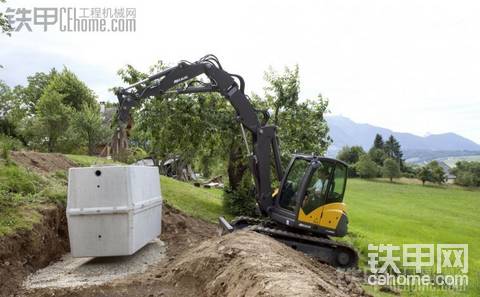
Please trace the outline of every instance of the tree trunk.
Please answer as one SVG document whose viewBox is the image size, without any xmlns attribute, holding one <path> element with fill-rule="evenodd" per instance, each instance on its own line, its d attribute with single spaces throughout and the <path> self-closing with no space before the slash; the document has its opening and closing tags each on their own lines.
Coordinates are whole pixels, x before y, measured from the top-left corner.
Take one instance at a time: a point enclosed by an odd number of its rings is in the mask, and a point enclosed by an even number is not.
<svg viewBox="0 0 480 297">
<path fill-rule="evenodd" d="M 229 155 L 228 168 L 227 167 L 230 188 L 235 191 L 239 186 L 244 174 L 248 167 L 248 165 L 245 161 L 243 157 L 242 150 L 242 146 L 237 143 L 235 137 L 231 143 Z"/>
<path fill-rule="evenodd" d="M 50 153 L 54 151 L 55 141 L 52 137 L 49 137 L 48 142 L 48 152 L 50 152 Z"/>
<path fill-rule="evenodd" d="M 90 155 L 94 155 L 95 153 L 95 146 L 94 141 L 90 138 L 92 137 L 88 137 L 88 154 Z"/>
<path fill-rule="evenodd" d="M 126 157 L 126 155 L 128 147 L 128 136 L 127 131 L 123 127 L 119 127 L 115 132 L 112 138 L 111 144 L 112 148 L 112 153 L 114 160 L 116 160 L 125 161 L 122 159 Z"/>
</svg>

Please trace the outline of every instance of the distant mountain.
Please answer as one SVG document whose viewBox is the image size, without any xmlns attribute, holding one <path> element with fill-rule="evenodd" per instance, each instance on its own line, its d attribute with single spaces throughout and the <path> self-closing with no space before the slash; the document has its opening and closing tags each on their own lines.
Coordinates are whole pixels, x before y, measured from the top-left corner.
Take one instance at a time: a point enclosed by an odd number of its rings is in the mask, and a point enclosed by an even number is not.
<svg viewBox="0 0 480 297">
<path fill-rule="evenodd" d="M 348 118 L 341 116 L 328 116 L 326 119 L 330 129 L 330 136 L 333 140 L 333 144 L 330 147 L 327 154 L 334 157 L 338 151 L 344 146 L 360 145 L 367 151 L 372 146 L 374 138 L 377 133 L 381 135 L 385 139 L 392 135 L 399 141 L 404 152 L 409 151 L 414 159 L 417 153 L 411 153 L 413 152 L 423 153 L 427 152 L 442 151 L 442 156 L 445 156 L 445 151 L 456 151 L 455 155 L 459 155 L 458 151 L 469 151 L 464 154 L 469 154 L 473 151 L 480 152 L 480 145 L 455 133 L 448 133 L 431 135 L 423 137 L 408 133 L 395 132 L 389 129 L 378 127 L 368 124 L 362 124 L 356 123 Z"/>
</svg>

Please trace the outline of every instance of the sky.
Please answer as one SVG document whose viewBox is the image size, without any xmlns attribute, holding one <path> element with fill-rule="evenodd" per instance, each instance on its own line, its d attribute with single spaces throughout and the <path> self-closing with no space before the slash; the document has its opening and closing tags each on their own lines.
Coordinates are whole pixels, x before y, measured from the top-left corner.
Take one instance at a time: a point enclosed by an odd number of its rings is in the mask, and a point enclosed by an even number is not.
<svg viewBox="0 0 480 297">
<path fill-rule="evenodd" d="M 22 31 L 13 33 L 12 37 L 0 36 L 0 79 L 10 85 L 25 84 L 27 76 L 33 73 L 66 66 L 77 74 L 97 95 L 99 101 L 116 101 L 109 89 L 122 84 L 117 75 L 118 70 L 128 64 L 146 72 L 158 59 L 173 64 L 183 59 L 193 61 L 208 53 L 216 54 L 227 71 L 242 75 L 246 82 L 246 92 L 263 93 L 265 71 L 270 67 L 280 71 L 286 66 L 300 65 L 301 98 L 315 99 L 320 93 L 329 99 L 330 114 L 346 116 L 355 121 L 419 135 L 455 132 L 480 144 L 480 1 L 328 1 L 324 0 L 306 1 L 225 1 L 99 1 L 79 0 L 59 1 L 8 1 L 0 7 L 2 13 L 8 8 L 59 7 L 86 8 L 136 8 L 136 32 L 61 32 L 53 25 L 46 33 L 38 26 L 32 26 L 33 32 Z"/>
</svg>

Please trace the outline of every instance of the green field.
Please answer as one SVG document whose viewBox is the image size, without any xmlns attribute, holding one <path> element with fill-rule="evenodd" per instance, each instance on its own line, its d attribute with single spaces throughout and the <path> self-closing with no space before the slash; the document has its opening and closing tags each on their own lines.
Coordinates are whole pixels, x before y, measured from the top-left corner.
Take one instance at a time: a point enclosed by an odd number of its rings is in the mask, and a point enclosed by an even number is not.
<svg viewBox="0 0 480 297">
<path fill-rule="evenodd" d="M 456 188 L 452 188 L 399 184 L 392 184 L 385 182 L 375 182 L 354 179 L 349 181 L 347 188 L 346 201 L 349 211 L 351 237 L 347 238 L 354 243 L 361 251 L 363 256 L 367 254 L 367 247 L 369 243 L 375 244 L 434 243 L 432 244 L 451 243 L 469 244 L 469 279 L 470 285 L 469 296 L 480 296 L 480 290 L 478 286 L 480 269 L 480 191 L 467 190 Z M 419 295 L 426 296 L 455 296 L 454 292 L 442 293 L 437 292 L 433 295 L 425 293 Z"/>
<path fill-rule="evenodd" d="M 390 183 L 381 181 L 368 181 L 357 179 L 353 179 L 348 181 L 346 200 L 350 222 L 350 234 L 345 240 L 353 243 L 362 253 L 362 265 L 366 264 L 367 247 L 369 243 L 374 244 L 435 243 L 469 243 L 469 274 L 470 290 L 466 293 L 457 293 L 453 291 L 441 292 L 405 292 L 401 295 L 412 296 L 480 296 L 480 291 L 478 287 L 478 275 L 480 267 L 480 192 L 453 188 Z M 162 189 L 166 202 L 192 215 L 215 223 L 218 216 L 224 214 L 221 206 L 222 198 L 220 190 L 210 189 L 200 189 L 188 184 L 161 177 Z M 389 296 L 372 291 L 376 295 Z"/>
<path fill-rule="evenodd" d="M 178 181 L 169 177 L 161 176 L 161 186 L 162 196 L 168 204 L 190 215 L 217 224 L 219 215 L 224 215 L 222 204 L 222 190 L 216 189 L 208 189 L 195 187 L 191 184 Z M 233 218 L 230 215 L 226 215 L 227 218 Z"/>
</svg>

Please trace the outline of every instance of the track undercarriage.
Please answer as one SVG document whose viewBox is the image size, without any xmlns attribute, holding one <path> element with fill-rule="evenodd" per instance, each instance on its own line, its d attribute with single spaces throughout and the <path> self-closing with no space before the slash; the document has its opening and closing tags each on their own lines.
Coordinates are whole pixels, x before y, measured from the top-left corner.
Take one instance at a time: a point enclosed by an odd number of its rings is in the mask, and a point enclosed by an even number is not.
<svg viewBox="0 0 480 297">
<path fill-rule="evenodd" d="M 346 244 L 335 241 L 330 239 L 326 236 L 321 236 L 304 233 L 299 233 L 297 231 L 278 224 L 271 220 L 242 216 L 236 218 L 228 223 L 222 216 L 219 220 L 222 234 L 233 232 L 239 230 L 249 230 L 269 236 L 289 246 L 294 249 L 304 253 L 321 262 L 326 263 L 335 267 L 344 268 L 352 268 L 357 267 L 358 261 L 358 255 L 354 248 Z"/>
</svg>

